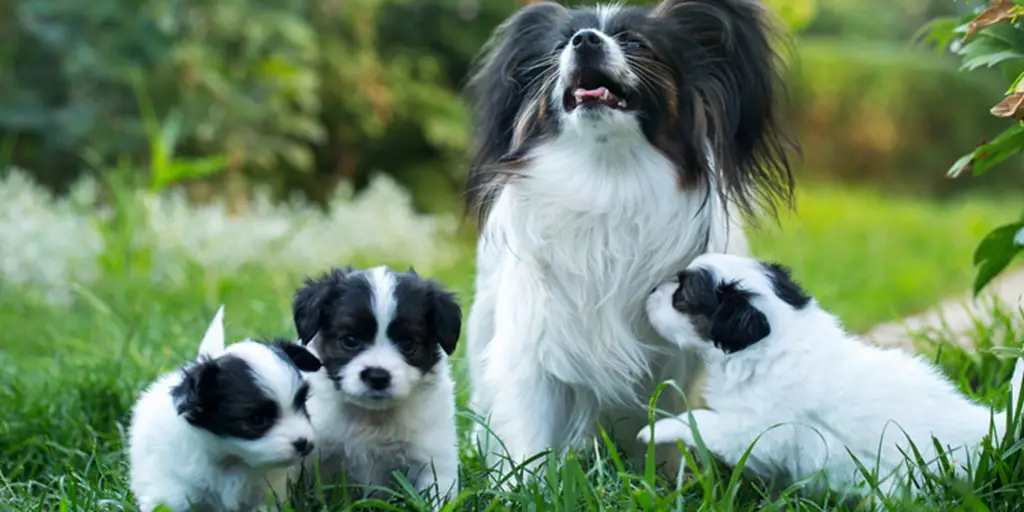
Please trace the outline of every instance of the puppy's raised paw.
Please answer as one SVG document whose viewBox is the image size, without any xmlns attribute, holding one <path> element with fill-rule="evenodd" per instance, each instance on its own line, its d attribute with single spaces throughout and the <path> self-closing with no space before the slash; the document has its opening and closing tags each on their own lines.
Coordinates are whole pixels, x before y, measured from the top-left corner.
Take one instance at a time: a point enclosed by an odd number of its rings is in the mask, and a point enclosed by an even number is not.
<svg viewBox="0 0 1024 512">
<path fill-rule="evenodd" d="M 666 444 L 681 441 L 688 446 L 694 445 L 693 436 L 686 414 L 682 415 L 677 417 L 672 417 L 659 420 L 654 423 L 653 436 L 649 425 L 642 428 L 637 436 L 638 441 L 644 444 L 649 444 L 653 438 L 654 444 Z"/>
</svg>

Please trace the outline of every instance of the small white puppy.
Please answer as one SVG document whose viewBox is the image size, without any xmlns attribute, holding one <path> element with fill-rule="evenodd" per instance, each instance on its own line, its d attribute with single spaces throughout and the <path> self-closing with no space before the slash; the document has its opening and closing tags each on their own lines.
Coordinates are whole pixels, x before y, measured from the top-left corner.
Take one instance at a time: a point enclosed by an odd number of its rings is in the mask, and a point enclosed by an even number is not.
<svg viewBox="0 0 1024 512">
<path fill-rule="evenodd" d="M 130 485 L 142 511 L 149 512 L 162 504 L 174 512 L 209 511 L 243 512 L 261 509 L 267 502 L 268 492 L 283 498 L 289 474 L 313 448 L 313 430 L 304 404 L 310 388 L 299 371 L 317 371 L 320 362 L 302 346 L 289 342 L 266 343 L 246 340 L 224 348 L 223 305 L 211 323 L 200 345 L 198 358 L 180 370 L 165 374 L 143 392 L 133 410 L 129 435 Z"/>
<path fill-rule="evenodd" d="M 764 478 L 788 483 L 809 479 L 811 490 L 823 490 L 826 485 L 839 492 L 863 493 L 869 490 L 849 451 L 868 469 L 878 469 L 879 487 L 886 494 L 906 484 L 908 468 L 903 453 L 912 454 L 908 437 L 934 471 L 938 466 L 932 437 L 938 439 L 958 466 L 969 464 L 993 421 L 996 434 L 1002 436 L 1007 425 L 1006 413 L 996 413 L 963 397 L 939 371 L 919 357 L 894 349 L 882 349 L 862 343 L 845 332 L 835 317 L 824 310 L 791 279 L 789 268 L 738 256 L 710 254 L 698 258 L 673 282 L 661 285 L 649 297 L 647 309 L 651 322 L 661 334 L 685 349 L 697 351 L 706 360 L 708 376 L 704 396 L 708 409 L 691 411 L 694 425 L 708 450 L 729 465 L 736 465 L 752 444 L 753 448 L 744 467 Z M 698 446 L 687 414 L 657 421 L 652 428 L 655 443 L 681 442 L 690 447 Z M 1017 404 L 1024 366 L 1018 359 L 1012 382 L 1012 398 Z M 638 434 L 639 441 L 650 443 L 653 434 L 649 426 Z"/>
<path fill-rule="evenodd" d="M 343 470 L 348 482 L 362 487 L 387 487 L 394 484 L 392 471 L 400 471 L 421 493 L 438 493 L 442 501 L 450 497 L 458 485 L 458 456 L 455 423 L 454 389 L 448 362 L 460 335 L 461 311 L 453 295 L 431 280 L 421 279 L 412 269 L 400 274 L 383 266 L 361 271 L 350 267 L 335 269 L 316 279 L 309 279 L 297 293 L 293 305 L 294 319 L 301 342 L 311 343 L 324 368 L 310 378 L 314 391 L 309 407 L 318 444 L 318 457 L 311 457 L 306 466 L 311 470 L 315 459 L 320 460 L 320 480 L 332 484 Z"/>
</svg>

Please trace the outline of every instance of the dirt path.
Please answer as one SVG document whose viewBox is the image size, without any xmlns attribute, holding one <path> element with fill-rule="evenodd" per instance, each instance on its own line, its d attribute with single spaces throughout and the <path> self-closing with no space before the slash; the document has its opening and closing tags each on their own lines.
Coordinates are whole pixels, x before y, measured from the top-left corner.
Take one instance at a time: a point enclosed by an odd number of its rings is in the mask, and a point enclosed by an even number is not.
<svg viewBox="0 0 1024 512">
<path fill-rule="evenodd" d="M 901 346 L 912 349 L 912 341 L 909 334 L 925 332 L 935 329 L 942 329 L 957 333 L 961 343 L 968 346 L 972 343 L 969 334 L 976 321 L 986 322 L 991 320 L 993 305 L 997 302 L 1004 306 L 1004 311 L 1015 311 L 1022 306 L 1022 296 L 1024 296 L 1024 270 L 1019 270 L 1005 275 L 989 285 L 978 299 L 973 301 L 969 293 L 962 297 L 943 301 L 934 308 L 921 314 L 876 326 L 865 334 L 864 338 L 882 346 Z"/>
</svg>

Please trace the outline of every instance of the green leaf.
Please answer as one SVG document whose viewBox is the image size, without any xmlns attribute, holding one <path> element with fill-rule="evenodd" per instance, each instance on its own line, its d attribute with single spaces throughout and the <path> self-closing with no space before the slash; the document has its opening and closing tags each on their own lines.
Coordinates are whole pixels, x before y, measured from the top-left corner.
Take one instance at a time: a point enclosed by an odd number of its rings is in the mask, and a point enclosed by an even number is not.
<svg viewBox="0 0 1024 512">
<path fill-rule="evenodd" d="M 988 234 L 979 245 L 974 255 L 974 265 L 979 267 L 974 284 L 974 295 L 978 295 L 982 289 L 1004 270 L 1015 257 L 1024 250 L 1024 245 L 1017 244 L 1015 240 L 1024 228 L 1024 220 L 1000 227 Z"/>
<path fill-rule="evenodd" d="M 947 172 L 947 177 L 952 178 L 958 177 L 968 166 L 973 161 L 975 154 L 975 150 L 958 159 Z"/>
<path fill-rule="evenodd" d="M 939 17 L 932 20 L 923 26 L 913 35 L 912 40 L 918 41 L 922 44 L 932 46 L 937 52 L 941 53 L 946 51 L 952 41 L 957 35 L 956 31 L 961 22 L 959 18 L 950 16 L 948 17 Z"/>
<path fill-rule="evenodd" d="M 154 174 L 151 186 L 153 190 L 159 190 L 173 183 L 188 179 L 194 179 L 203 177 L 218 173 L 225 169 L 227 165 L 227 158 L 221 155 L 203 158 L 184 160 L 177 160 L 167 166 L 166 170 L 158 176 Z"/>
<path fill-rule="evenodd" d="M 1019 59 L 1024 59 L 1024 54 L 1013 50 L 998 51 L 1000 52 L 981 54 L 970 58 L 966 58 L 961 66 L 961 70 L 971 71 L 983 67 L 991 67 L 1010 60 Z"/>
<path fill-rule="evenodd" d="M 988 27 L 981 32 L 982 37 L 997 40 L 1005 44 L 1006 48 L 1015 50 L 1019 52 L 1024 52 L 1024 32 L 1013 23 L 999 23 Z"/>
<path fill-rule="evenodd" d="M 1009 88 L 1007 90 L 1005 94 L 1009 95 L 1014 93 L 1017 87 L 1024 78 L 1024 72 L 1021 72 L 1013 81 Z"/>
<path fill-rule="evenodd" d="M 979 176 L 985 173 L 998 164 L 1024 149 L 1024 127 L 1017 123 L 1004 131 L 991 142 L 981 145 L 972 152 L 958 159 L 947 172 L 948 177 L 955 178 L 967 169 L 971 169 L 974 176 Z"/>
<path fill-rule="evenodd" d="M 1024 58 L 1024 31 L 1018 30 L 1011 24 L 1000 24 L 988 28 L 977 35 L 955 52 L 963 57 L 961 69 L 972 70 L 982 67 L 991 67 L 1006 61 Z"/>
</svg>

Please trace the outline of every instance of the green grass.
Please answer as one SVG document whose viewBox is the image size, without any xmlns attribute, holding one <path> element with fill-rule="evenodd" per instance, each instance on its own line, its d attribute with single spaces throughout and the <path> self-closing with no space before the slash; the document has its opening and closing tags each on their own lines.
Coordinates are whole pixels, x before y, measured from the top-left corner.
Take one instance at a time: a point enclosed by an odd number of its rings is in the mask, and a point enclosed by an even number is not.
<svg viewBox="0 0 1024 512">
<path fill-rule="evenodd" d="M 850 330 L 863 331 L 875 324 L 929 308 L 938 298 L 958 294 L 969 289 L 975 274 L 971 264 L 974 251 L 979 241 L 994 228 L 1018 218 L 1022 212 L 1019 198 L 998 199 L 976 196 L 942 203 L 903 197 L 890 197 L 872 190 L 820 186 L 799 191 L 797 213 L 781 216 L 781 227 L 772 226 L 750 232 L 752 250 L 761 258 L 778 260 L 792 267 L 795 275 L 814 293 L 825 307 L 840 316 Z"/>
<path fill-rule="evenodd" d="M 214 275 L 194 266 L 187 268 L 181 285 L 156 288 L 146 278 L 146 261 L 112 258 L 104 279 L 90 288 L 77 288 L 75 304 L 60 309 L 37 302 L 30 293 L 0 284 L 0 510 L 132 510 L 123 445 L 129 410 L 139 390 L 157 375 L 179 365 L 193 355 L 203 331 L 219 303 L 226 304 L 226 326 L 229 339 L 291 333 L 290 298 L 301 277 L 252 266 L 230 276 Z M 966 287 L 971 279 L 970 258 L 974 245 L 987 230 L 1014 214 L 1014 204 L 978 198 L 947 205 L 887 198 L 870 192 L 819 188 L 802 192 L 799 218 L 785 217 L 782 228 L 752 233 L 756 253 L 792 265 L 807 287 L 856 330 L 927 306 L 942 296 Z M 770 497 L 760 485 L 716 465 L 695 463 L 681 489 L 646 468 L 626 468 L 606 446 L 582 463 L 575 458 L 545 467 L 541 481 L 503 495 L 494 490 L 493 476 L 483 469 L 466 445 L 460 510 L 612 510 L 704 507 L 708 509 L 822 509 L 836 505 L 832 500 L 808 501 L 789 491 Z M 972 486 L 958 486 L 935 476 L 937 488 L 918 505 L 894 502 L 892 509 L 952 509 L 978 502 L 993 510 L 1014 510 L 1024 481 L 1024 463 L 1018 447 L 1003 445 L 989 451 L 991 467 L 976 475 Z M 937 356 L 943 367 L 967 393 L 1000 404 L 1010 366 L 989 352 L 973 356 L 948 347 Z M 470 301 L 472 286 L 471 257 L 434 275 Z M 982 326 L 978 344 L 1022 340 L 1004 326 Z M 325 507 L 306 504 L 301 510 L 344 510 L 345 503 Z M 459 402 L 465 403 L 465 380 L 460 378 Z M 461 358 L 456 357 L 457 376 L 464 375 Z"/>
</svg>

